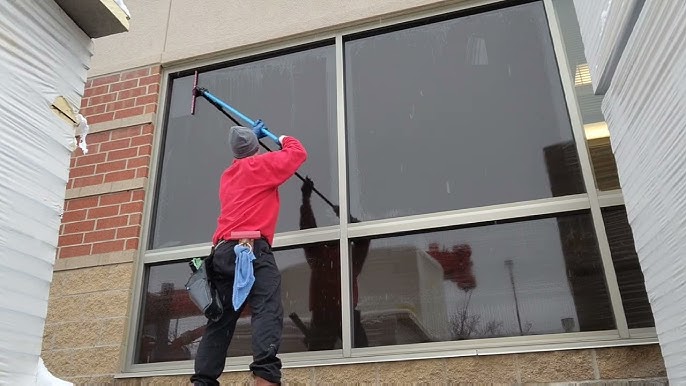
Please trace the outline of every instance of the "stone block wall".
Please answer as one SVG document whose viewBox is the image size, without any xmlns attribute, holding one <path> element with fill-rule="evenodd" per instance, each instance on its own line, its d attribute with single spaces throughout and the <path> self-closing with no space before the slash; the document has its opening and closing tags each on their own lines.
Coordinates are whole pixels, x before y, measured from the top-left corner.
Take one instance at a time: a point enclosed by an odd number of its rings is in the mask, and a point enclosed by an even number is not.
<svg viewBox="0 0 686 386">
<path fill-rule="evenodd" d="M 531 384 L 590 385 L 668 385 L 658 345 L 587 350 L 577 350 L 475 357 L 468 357 L 319 367 L 284 369 L 284 385 L 342 385 L 346 384 L 367 385 L 456 385 L 491 384 L 508 385 Z M 188 385 L 189 376 L 177 376 L 123 379 L 116 380 L 112 384 L 120 386 Z M 221 385 L 251 385 L 252 379 L 248 372 L 224 373 L 220 379 Z"/>
</svg>

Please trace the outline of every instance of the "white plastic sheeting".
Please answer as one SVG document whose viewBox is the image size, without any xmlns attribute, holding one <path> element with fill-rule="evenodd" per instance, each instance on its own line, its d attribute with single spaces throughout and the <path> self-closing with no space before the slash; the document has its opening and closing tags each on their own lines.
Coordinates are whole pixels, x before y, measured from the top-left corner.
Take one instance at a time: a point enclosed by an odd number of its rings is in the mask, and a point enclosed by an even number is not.
<svg viewBox="0 0 686 386">
<path fill-rule="evenodd" d="M 578 18 L 585 47 L 585 52 L 593 82 L 594 91 L 598 94 L 602 94 L 606 92 L 614 72 L 639 14 L 646 0 L 573 0 Z"/>
<path fill-rule="evenodd" d="M 73 386 L 73 383 L 61 380 L 50 373 L 48 369 L 46 368 L 42 358 L 39 358 L 39 361 L 36 372 L 36 386 Z"/>
<path fill-rule="evenodd" d="M 58 96 L 62 96 L 75 106 L 79 105 L 85 82 L 87 67 L 91 54 L 91 41 L 57 5 L 53 0 L 3 0 L 0 16 L 0 385 L 28 385 L 37 384 L 41 370 L 39 359 L 62 210 L 69 170 L 70 154 L 75 148 L 74 127 L 57 116 L 49 107 Z"/>
<path fill-rule="evenodd" d="M 603 111 L 608 123 L 629 218 L 656 323 L 656 328 L 670 383 L 676 385 L 686 385 L 686 0 L 653 0 L 645 3 L 622 55 L 603 103 Z"/>
</svg>

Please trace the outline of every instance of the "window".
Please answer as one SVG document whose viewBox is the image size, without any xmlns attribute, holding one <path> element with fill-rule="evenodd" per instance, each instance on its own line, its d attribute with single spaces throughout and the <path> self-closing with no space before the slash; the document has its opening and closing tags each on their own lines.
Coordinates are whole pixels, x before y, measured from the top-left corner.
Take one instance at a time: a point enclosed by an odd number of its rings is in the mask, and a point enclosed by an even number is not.
<svg viewBox="0 0 686 386">
<path fill-rule="evenodd" d="M 542 3 L 533 3 L 351 40 L 345 43 L 350 205 L 351 214 L 365 220 L 372 220 L 583 193 L 584 188 L 553 50 Z M 564 175 L 564 183 L 554 185 L 560 174 Z"/>
<path fill-rule="evenodd" d="M 601 110 L 603 95 L 594 95 L 576 14 L 573 3 L 565 0 L 552 0 L 559 23 L 569 67 L 575 69 L 574 82 L 574 91 L 580 111 L 588 149 L 594 173 L 596 186 L 601 197 L 614 197 L 611 191 L 621 189 L 618 173 L 611 147 L 609 131 Z M 654 327 L 654 322 L 645 287 L 643 275 L 635 248 L 631 229 L 623 205 L 602 207 L 602 214 L 623 305 L 629 328 L 637 328 Z M 601 206 L 607 205 L 601 202 Z"/>
<path fill-rule="evenodd" d="M 576 97 L 581 111 L 584 133 L 591 158 L 597 188 L 602 191 L 606 191 L 619 189 L 620 185 L 614 157 L 611 147 L 608 127 L 601 111 L 601 106 L 603 95 L 595 95 L 591 84 L 590 73 L 584 52 L 584 48 L 573 2 L 565 0 L 555 0 L 554 4 L 558 17 L 569 65 L 575 74 L 568 74 L 573 77 Z"/>
<path fill-rule="evenodd" d="M 314 181 L 317 189 L 333 201 L 337 201 L 338 188 L 335 100 L 335 50 L 330 44 L 276 56 L 232 65 L 200 73 L 199 84 L 254 119 L 263 119 L 274 133 L 297 136 L 308 150 L 308 163 L 300 171 Z M 202 99 L 197 101 L 195 116 L 190 115 L 190 93 L 194 75 L 182 75 L 170 79 L 169 103 L 149 250 L 207 243 L 213 234 L 219 209 L 218 186 L 220 175 L 230 164 L 232 155 L 227 143 L 228 129 L 233 124 Z M 309 244 L 275 252 L 283 277 L 283 300 L 287 316 L 281 353 L 340 348 L 340 265 L 339 240 L 328 242 Z M 189 299 L 184 286 L 191 272 L 185 260 L 148 265 L 145 270 L 144 293 L 134 363 L 144 363 L 187 360 L 194 357 L 206 320 Z M 305 230 L 338 224 L 337 214 L 323 201 L 315 198 L 306 203 L 302 200 L 301 182 L 294 177 L 280 189 L 281 211 L 277 232 Z M 329 320 L 338 319 L 338 325 L 325 331 L 337 331 L 338 340 L 326 345 L 308 341 L 300 327 L 322 319 L 314 310 L 326 309 Z M 250 313 L 247 309 L 239 321 L 228 356 L 251 355 Z M 311 269 L 318 273 L 317 277 L 338 275 L 338 281 L 305 280 Z M 310 301 L 310 293 L 325 294 L 324 298 L 315 296 Z"/>
<path fill-rule="evenodd" d="M 282 274 L 282 299 L 285 311 L 282 353 L 288 353 L 285 360 L 316 361 L 349 357 L 372 358 L 380 352 L 411 354 L 421 350 L 451 350 L 481 344 L 480 339 L 491 338 L 490 347 L 535 339 L 541 344 L 563 344 L 578 340 L 631 338 L 630 330 L 654 326 L 606 132 L 598 98 L 593 94 L 571 0 L 554 0 L 552 8 L 542 1 L 503 2 L 369 31 L 333 34 L 337 43 L 324 42 L 201 68 L 199 83 L 249 116 L 263 119 L 278 134 L 293 134 L 304 142 L 310 157 L 301 170 L 332 203 L 348 203 L 347 219 L 343 222 L 326 202 L 313 195 L 309 203 L 302 199 L 302 181 L 294 177 L 281 188 L 281 209 L 274 254 Z M 147 221 L 150 235 L 143 253 L 142 288 L 135 335 L 128 355 L 132 364 L 193 360 L 206 321 L 189 300 L 183 287 L 189 276 L 188 259 L 207 253 L 218 213 L 218 178 L 233 159 L 225 139 L 231 123 L 206 102 L 199 99 L 195 116 L 189 114 L 193 69 L 170 73 L 165 125 L 156 175 L 154 211 Z M 237 364 L 251 354 L 250 312 L 244 311 L 227 354 Z M 566 94 L 578 98 L 584 127 L 570 117 Z M 550 31 L 549 20 L 558 19 L 560 31 Z M 583 129 L 587 143 L 573 140 Z"/>
<path fill-rule="evenodd" d="M 231 66 L 200 73 L 199 84 L 214 94 L 253 119 L 263 119 L 274 133 L 297 136 L 308 150 L 309 163 L 300 170 L 315 182 L 316 188 L 329 198 L 335 198 L 338 192 L 335 100 L 335 52 L 331 45 Z M 219 208 L 218 190 L 220 174 L 230 165 L 232 155 L 228 143 L 228 130 L 233 124 L 210 104 L 199 97 L 195 115 L 190 115 L 191 92 L 193 83 L 193 74 L 171 79 L 171 89 L 160 174 L 151 244 L 150 249 L 164 248 L 209 242 L 214 231 Z M 280 191 L 282 203 L 277 232 L 299 230 L 300 184 L 293 178 Z M 338 224 L 337 216 L 320 200 L 313 200 L 314 210 L 321 214 L 317 220 L 319 226 Z"/>
<path fill-rule="evenodd" d="M 341 329 L 340 272 L 340 257 L 338 241 L 305 245 L 299 248 L 275 251 L 275 259 L 282 275 L 282 300 L 285 315 L 283 336 L 280 353 L 340 349 Z M 189 276 L 189 267 L 187 261 L 148 266 L 141 328 L 137 342 L 136 364 L 194 359 L 201 337 L 204 332 L 206 320 L 204 316 L 190 300 L 184 286 Z M 250 311 L 248 306 L 239 319 L 227 356 L 232 357 L 252 355 L 251 346 Z M 305 331 L 311 332 L 306 340 Z M 300 329 L 304 325 L 306 330 Z"/>
<path fill-rule="evenodd" d="M 361 324 L 353 327 L 363 329 L 370 338 L 369 345 L 374 346 L 442 341 L 613 329 L 614 324 L 592 221 L 588 212 L 577 214 L 566 214 L 555 217 L 505 223 L 494 223 L 473 227 L 373 239 L 364 265 L 356 279 L 360 294 L 357 308 L 361 314 Z M 356 239 L 353 243 L 369 243 L 371 239 Z M 364 258 L 352 252 L 352 260 Z"/>
</svg>

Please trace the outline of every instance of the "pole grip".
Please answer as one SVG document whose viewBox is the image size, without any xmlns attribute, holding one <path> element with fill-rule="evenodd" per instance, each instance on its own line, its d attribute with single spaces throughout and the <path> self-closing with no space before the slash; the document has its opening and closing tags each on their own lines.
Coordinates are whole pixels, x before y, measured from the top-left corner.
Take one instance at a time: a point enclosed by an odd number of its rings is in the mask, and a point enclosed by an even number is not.
<svg viewBox="0 0 686 386">
<path fill-rule="evenodd" d="M 277 144 L 280 146 L 281 145 L 278 137 L 267 129 L 262 129 L 262 131 L 265 135 L 271 139 Z"/>
</svg>

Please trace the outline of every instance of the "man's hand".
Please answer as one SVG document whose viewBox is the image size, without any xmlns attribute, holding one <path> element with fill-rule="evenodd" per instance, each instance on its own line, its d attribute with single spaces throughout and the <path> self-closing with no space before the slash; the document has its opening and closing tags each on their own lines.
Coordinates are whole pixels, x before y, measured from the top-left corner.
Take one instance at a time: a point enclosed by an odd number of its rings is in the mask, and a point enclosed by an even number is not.
<svg viewBox="0 0 686 386">
<path fill-rule="evenodd" d="M 312 180 L 307 176 L 306 176 L 302 186 L 301 185 L 302 199 L 305 201 L 310 199 L 314 186 L 314 184 Z"/>
<path fill-rule="evenodd" d="M 333 210 L 336 215 L 336 216 L 340 218 L 340 209 L 339 205 L 335 205 L 334 207 L 333 205 Z M 350 216 L 350 223 L 359 223 L 360 221 L 356 217 L 352 216 Z"/>
<path fill-rule="evenodd" d="M 266 133 L 262 129 L 267 129 L 263 121 L 261 120 L 256 120 L 254 124 L 252 129 L 254 133 L 257 137 L 259 139 L 266 137 Z"/>
</svg>

